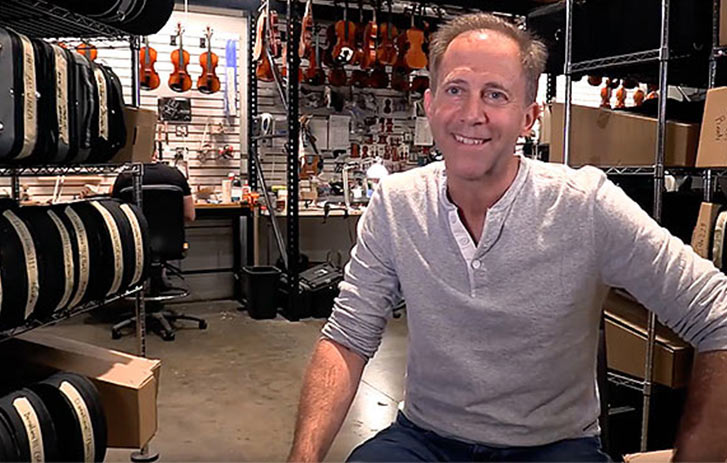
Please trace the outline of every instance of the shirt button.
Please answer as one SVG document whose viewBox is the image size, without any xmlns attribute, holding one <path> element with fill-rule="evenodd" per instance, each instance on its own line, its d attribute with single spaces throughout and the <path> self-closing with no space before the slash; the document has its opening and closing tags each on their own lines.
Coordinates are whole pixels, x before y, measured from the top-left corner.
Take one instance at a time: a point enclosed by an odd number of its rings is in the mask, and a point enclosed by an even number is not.
<svg viewBox="0 0 727 463">
<path fill-rule="evenodd" d="M 459 241 L 461 245 L 466 245 L 468 244 L 468 240 L 465 238 L 461 238 L 463 239 L 459 239 L 461 240 Z"/>
<path fill-rule="evenodd" d="M 454 224 L 457 222 L 457 216 L 456 212 L 452 212 L 451 214 L 450 212 L 450 221 L 453 225 Z"/>
<path fill-rule="evenodd" d="M 475 260 L 471 262 L 473 263 L 471 264 L 474 269 L 479 269 L 481 266 L 481 262 L 479 260 Z"/>
</svg>

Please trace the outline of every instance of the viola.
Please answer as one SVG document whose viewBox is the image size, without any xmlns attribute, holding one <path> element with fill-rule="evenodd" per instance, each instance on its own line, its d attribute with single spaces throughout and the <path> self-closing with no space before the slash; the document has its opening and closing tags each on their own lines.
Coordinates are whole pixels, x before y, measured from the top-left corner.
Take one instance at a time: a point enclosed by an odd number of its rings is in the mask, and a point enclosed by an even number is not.
<svg viewBox="0 0 727 463">
<path fill-rule="evenodd" d="M 197 87 L 199 91 L 205 94 L 213 94 L 219 91 L 221 87 L 220 80 L 216 73 L 216 68 L 220 58 L 212 51 L 211 47 L 212 29 L 208 26 L 205 34 L 207 47 L 207 51 L 200 56 L 199 60 L 202 67 L 202 73 L 198 79 L 197 83 Z"/>
<path fill-rule="evenodd" d="M 157 59 L 157 51 L 149 45 L 148 37 L 144 37 L 144 46 L 140 51 L 140 85 L 143 90 L 152 90 L 157 89 L 160 85 L 160 77 L 154 67 Z"/>
<path fill-rule="evenodd" d="M 187 71 L 187 67 L 190 61 L 190 55 L 183 47 L 183 29 L 181 23 L 178 23 L 176 36 L 179 43 L 179 48 L 174 50 L 171 55 L 171 60 L 174 66 L 174 70 L 170 76 L 168 82 L 170 89 L 176 92 L 185 92 L 191 89 L 192 85 L 192 81 L 190 76 Z"/>
</svg>

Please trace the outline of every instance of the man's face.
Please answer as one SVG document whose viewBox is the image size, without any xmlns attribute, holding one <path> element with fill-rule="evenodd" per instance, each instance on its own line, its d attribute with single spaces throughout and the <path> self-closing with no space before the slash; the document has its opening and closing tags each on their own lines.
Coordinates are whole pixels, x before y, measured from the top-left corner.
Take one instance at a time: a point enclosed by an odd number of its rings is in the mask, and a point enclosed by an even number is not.
<svg viewBox="0 0 727 463">
<path fill-rule="evenodd" d="M 443 153 L 448 174 L 465 180 L 476 180 L 493 173 L 499 173 L 512 157 L 517 139 L 520 135 L 528 133 L 538 115 L 538 105 L 526 101 L 526 83 L 517 43 L 508 37 L 493 31 L 472 31 L 460 35 L 451 42 L 442 58 L 438 72 L 438 82 L 432 82 L 435 91 L 429 90 L 425 93 L 424 104 L 436 145 Z"/>
</svg>

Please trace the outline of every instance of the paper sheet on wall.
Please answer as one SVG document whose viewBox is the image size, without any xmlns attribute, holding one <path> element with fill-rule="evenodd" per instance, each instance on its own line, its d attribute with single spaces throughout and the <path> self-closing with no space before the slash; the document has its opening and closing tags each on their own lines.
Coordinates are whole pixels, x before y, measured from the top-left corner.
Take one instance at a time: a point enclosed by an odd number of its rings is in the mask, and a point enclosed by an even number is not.
<svg viewBox="0 0 727 463">
<path fill-rule="evenodd" d="M 349 132 L 350 120 L 350 116 L 330 115 L 328 123 L 328 146 L 330 150 L 344 149 L 348 149 L 350 145 Z"/>
<path fill-rule="evenodd" d="M 415 124 L 414 145 L 419 146 L 429 146 L 433 145 L 433 139 L 429 123 L 427 117 L 417 117 Z"/>
</svg>

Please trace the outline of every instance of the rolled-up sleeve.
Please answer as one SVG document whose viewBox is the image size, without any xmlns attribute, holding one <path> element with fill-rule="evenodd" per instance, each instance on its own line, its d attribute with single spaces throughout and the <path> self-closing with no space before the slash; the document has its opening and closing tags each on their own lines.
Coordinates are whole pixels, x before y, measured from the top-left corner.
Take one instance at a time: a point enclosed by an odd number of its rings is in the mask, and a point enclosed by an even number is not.
<svg viewBox="0 0 727 463">
<path fill-rule="evenodd" d="M 655 221 L 617 186 L 605 178 L 595 196 L 594 207 L 595 242 L 598 252 L 602 279 L 608 286 L 624 288 L 645 306 L 656 313 L 659 320 L 700 351 L 719 350 L 727 349 L 727 277 L 710 262 L 696 254 L 691 247 L 672 235 Z"/>
<path fill-rule="evenodd" d="M 368 359 L 374 355 L 380 345 L 383 332 L 393 307 L 400 299 L 400 286 L 393 260 L 389 219 L 385 198 L 385 182 L 382 183 L 372 197 L 366 210 L 358 223 L 357 232 L 357 241 L 352 251 L 350 260 L 345 269 L 344 280 L 339 284 L 340 293 L 334 302 L 332 314 L 322 330 L 324 336 L 346 347 Z"/>
</svg>

